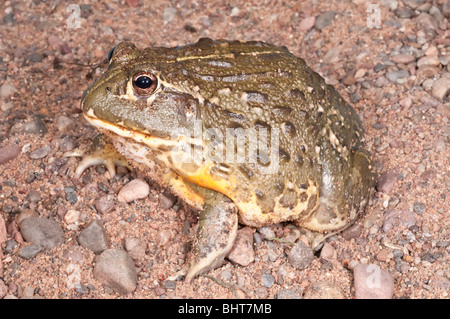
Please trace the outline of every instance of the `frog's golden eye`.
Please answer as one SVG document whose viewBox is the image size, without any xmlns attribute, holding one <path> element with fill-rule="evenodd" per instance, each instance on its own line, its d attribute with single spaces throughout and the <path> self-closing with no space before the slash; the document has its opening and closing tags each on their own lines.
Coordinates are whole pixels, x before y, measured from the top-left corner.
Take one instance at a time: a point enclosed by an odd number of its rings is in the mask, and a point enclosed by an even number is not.
<svg viewBox="0 0 450 319">
<path fill-rule="evenodd" d="M 157 88 L 158 81 L 155 75 L 147 73 L 141 72 L 136 74 L 135 74 L 132 79 L 132 83 L 134 92 L 139 95 L 141 96 L 145 96 L 154 93 Z"/>
</svg>

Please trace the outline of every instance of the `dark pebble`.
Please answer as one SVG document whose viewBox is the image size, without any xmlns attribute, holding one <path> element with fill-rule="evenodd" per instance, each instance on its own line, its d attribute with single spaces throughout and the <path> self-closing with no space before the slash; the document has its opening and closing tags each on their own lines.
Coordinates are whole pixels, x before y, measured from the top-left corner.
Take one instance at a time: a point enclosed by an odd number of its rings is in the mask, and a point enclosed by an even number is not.
<svg viewBox="0 0 450 319">
<path fill-rule="evenodd" d="M 260 277 L 262 277 L 262 282 L 264 286 L 268 288 L 272 287 L 275 282 L 275 278 L 271 275 L 273 274 L 264 274 Z"/>
<path fill-rule="evenodd" d="M 14 13 L 9 13 L 5 15 L 4 20 L 5 24 L 15 25 L 16 23 L 16 22 L 15 18 Z"/>
<path fill-rule="evenodd" d="M 33 62 L 41 62 L 43 59 L 44 58 L 43 55 L 37 52 L 35 52 L 26 56 L 25 59 L 26 60 Z"/>
<path fill-rule="evenodd" d="M 165 280 L 164 283 L 164 288 L 173 290 L 174 289 L 176 288 L 176 282 L 171 280 Z"/>
<path fill-rule="evenodd" d="M 73 204 L 75 204 L 77 201 L 77 196 L 75 192 L 71 192 L 71 193 L 66 194 L 65 199 L 69 202 Z"/>
<path fill-rule="evenodd" d="M 45 248 L 40 245 L 35 244 L 31 244 L 19 249 L 18 254 L 18 256 L 27 260 L 34 258 L 34 257 Z"/>
<path fill-rule="evenodd" d="M 417 203 L 414 203 L 413 207 L 413 211 L 418 214 L 421 215 L 425 212 L 425 206 L 424 204 L 420 202 L 415 202 Z"/>
<path fill-rule="evenodd" d="M 7 253 L 11 253 L 17 248 L 18 244 L 14 239 L 10 239 L 12 240 L 7 240 L 6 243 L 5 252 Z"/>
<path fill-rule="evenodd" d="M 321 30 L 330 25 L 332 20 L 335 18 L 336 14 L 336 12 L 332 11 L 327 11 L 320 14 L 316 17 L 315 26 L 316 29 Z"/>
<path fill-rule="evenodd" d="M 350 101 L 353 103 L 358 103 L 361 99 L 362 101 L 362 98 L 358 93 L 354 93 L 350 95 Z"/>
<path fill-rule="evenodd" d="M 395 9 L 395 14 L 400 18 L 410 18 L 415 15 L 415 13 L 411 8 L 407 7 L 399 7 L 396 11 Z"/>
<path fill-rule="evenodd" d="M 54 220 L 41 217 L 31 217 L 23 220 L 20 225 L 20 231 L 24 239 L 29 242 L 40 245 L 47 249 L 51 249 L 60 243 L 64 243 L 64 232 L 58 223 Z"/>
<path fill-rule="evenodd" d="M 107 232 L 99 220 L 94 220 L 81 231 L 78 237 L 78 241 L 80 245 L 86 248 L 91 249 L 94 253 L 99 254 L 109 248 L 110 244 Z"/>
<path fill-rule="evenodd" d="M 29 122 L 25 123 L 22 128 L 22 132 L 24 133 L 31 134 L 39 134 L 43 135 L 48 132 L 43 122 L 38 118 L 35 118 Z"/>
<path fill-rule="evenodd" d="M 379 72 L 385 69 L 386 69 L 386 65 L 385 65 L 381 63 L 377 63 L 374 67 L 374 71 L 377 72 Z"/>
</svg>

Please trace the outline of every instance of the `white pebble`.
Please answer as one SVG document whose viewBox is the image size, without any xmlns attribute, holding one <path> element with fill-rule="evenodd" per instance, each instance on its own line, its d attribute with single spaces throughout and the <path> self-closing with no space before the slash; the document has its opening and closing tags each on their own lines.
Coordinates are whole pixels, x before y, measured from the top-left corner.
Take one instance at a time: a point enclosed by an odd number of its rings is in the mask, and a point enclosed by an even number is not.
<svg viewBox="0 0 450 319">
<path fill-rule="evenodd" d="M 121 202 L 131 202 L 135 200 L 144 198 L 148 196 L 150 191 L 149 185 L 142 179 L 134 179 L 124 186 L 119 192 L 118 197 L 118 201 Z"/>
</svg>

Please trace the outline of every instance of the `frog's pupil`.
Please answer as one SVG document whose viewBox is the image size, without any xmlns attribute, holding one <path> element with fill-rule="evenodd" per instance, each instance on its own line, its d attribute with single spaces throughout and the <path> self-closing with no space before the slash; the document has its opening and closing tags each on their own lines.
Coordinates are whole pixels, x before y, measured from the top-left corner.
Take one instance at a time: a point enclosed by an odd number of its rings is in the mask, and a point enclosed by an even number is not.
<svg viewBox="0 0 450 319">
<path fill-rule="evenodd" d="M 135 83 L 138 87 L 142 89 L 146 89 L 150 87 L 151 86 L 153 82 L 151 78 L 147 76 L 141 76 L 136 79 Z"/>
</svg>

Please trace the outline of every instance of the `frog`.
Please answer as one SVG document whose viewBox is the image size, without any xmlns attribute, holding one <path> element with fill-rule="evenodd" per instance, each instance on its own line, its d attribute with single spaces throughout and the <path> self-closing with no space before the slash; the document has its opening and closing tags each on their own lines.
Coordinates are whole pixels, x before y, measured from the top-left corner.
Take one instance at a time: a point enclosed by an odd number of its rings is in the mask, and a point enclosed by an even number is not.
<svg viewBox="0 0 450 319">
<path fill-rule="evenodd" d="M 108 69 L 82 94 L 81 108 L 84 118 L 106 136 L 113 146 L 84 157 L 75 172 L 79 177 L 87 167 L 103 163 L 114 176 L 114 166 L 131 164 L 160 185 L 168 189 L 190 207 L 199 210 L 198 228 L 191 253 L 184 267 L 170 278 L 184 278 L 189 282 L 195 277 L 221 265 L 233 245 L 240 225 L 256 228 L 284 222 L 293 223 L 312 233 L 311 246 L 318 247 L 329 234 L 339 233 L 351 225 L 363 213 L 372 193 L 376 176 L 370 154 L 365 148 L 364 131 L 361 119 L 351 105 L 301 58 L 293 54 L 285 47 L 259 41 L 248 41 L 201 38 L 197 42 L 173 47 L 151 47 L 139 49 L 132 42 L 121 42 L 110 52 Z"/>
</svg>

